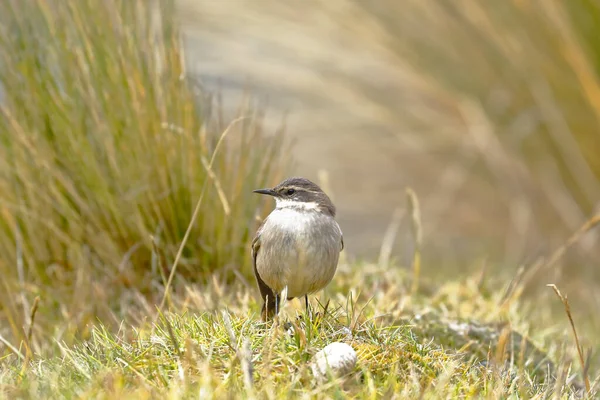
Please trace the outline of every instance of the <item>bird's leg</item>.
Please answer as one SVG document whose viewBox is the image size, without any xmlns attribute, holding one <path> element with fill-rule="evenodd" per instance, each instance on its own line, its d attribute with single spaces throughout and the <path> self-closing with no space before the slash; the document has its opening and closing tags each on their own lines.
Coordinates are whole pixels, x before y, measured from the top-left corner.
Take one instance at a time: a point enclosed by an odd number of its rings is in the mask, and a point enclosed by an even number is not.
<svg viewBox="0 0 600 400">
<path fill-rule="evenodd" d="M 308 299 L 308 295 L 305 295 L 305 304 L 306 314 L 310 321 L 311 320 L 312 322 L 313 316 L 312 309 L 309 303 Z"/>
<path fill-rule="evenodd" d="M 280 299 L 280 295 L 276 295 L 271 292 L 271 294 L 266 294 L 265 299 L 264 297 L 264 302 L 261 313 L 263 322 L 273 318 L 277 315 L 279 311 Z"/>
<path fill-rule="evenodd" d="M 275 295 L 275 315 L 278 315 L 279 311 L 280 297 L 280 295 Z"/>
</svg>

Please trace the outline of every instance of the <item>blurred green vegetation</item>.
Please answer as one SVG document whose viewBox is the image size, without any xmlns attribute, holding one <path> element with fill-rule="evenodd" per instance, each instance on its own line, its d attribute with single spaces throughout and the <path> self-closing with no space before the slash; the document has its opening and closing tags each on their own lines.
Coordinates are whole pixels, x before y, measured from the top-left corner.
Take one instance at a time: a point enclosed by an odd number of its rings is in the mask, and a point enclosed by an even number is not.
<svg viewBox="0 0 600 400">
<path fill-rule="evenodd" d="M 124 308 L 123 293 L 130 288 L 148 298 L 161 298 L 163 290 L 162 275 L 167 274 L 205 183 L 208 188 L 178 268 L 177 276 L 193 280 L 206 279 L 213 270 L 240 271 L 250 277 L 248 244 L 255 227 L 258 200 L 251 190 L 275 182 L 284 172 L 287 161 L 281 161 L 282 137 L 279 131 L 270 136 L 263 132 L 261 112 L 246 100 L 234 116 L 224 116 L 219 105 L 186 73 L 182 44 L 171 1 L 148 2 L 127 0 L 60 2 L 10 0 L 0 3 L 0 81 L 3 93 L 0 115 L 0 268 L 2 277 L 0 327 L 10 327 L 14 338 L 21 338 L 34 297 L 42 297 L 36 325 L 41 331 L 56 329 L 58 336 L 81 329 L 97 318 L 103 319 Z M 227 130 L 227 135 L 217 155 L 211 172 L 207 169 L 218 139 Z M 159 254 L 153 254 L 152 236 L 156 242 Z"/>
</svg>

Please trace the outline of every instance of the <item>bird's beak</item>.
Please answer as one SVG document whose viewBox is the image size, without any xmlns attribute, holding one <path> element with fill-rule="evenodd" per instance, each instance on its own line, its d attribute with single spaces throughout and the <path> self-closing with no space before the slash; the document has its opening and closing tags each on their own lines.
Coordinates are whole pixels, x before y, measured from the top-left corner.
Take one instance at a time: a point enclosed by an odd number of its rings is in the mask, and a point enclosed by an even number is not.
<svg viewBox="0 0 600 400">
<path fill-rule="evenodd" d="M 262 194 L 266 195 L 275 196 L 276 192 L 274 190 L 270 189 L 266 188 L 268 189 L 259 189 L 252 191 L 255 193 Z"/>
</svg>

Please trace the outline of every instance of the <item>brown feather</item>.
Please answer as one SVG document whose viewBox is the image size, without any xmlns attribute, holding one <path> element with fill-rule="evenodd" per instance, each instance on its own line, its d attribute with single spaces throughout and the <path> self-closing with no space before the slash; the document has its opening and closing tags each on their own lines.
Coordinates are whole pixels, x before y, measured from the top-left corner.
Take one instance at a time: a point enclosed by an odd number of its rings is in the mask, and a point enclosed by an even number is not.
<svg viewBox="0 0 600 400">
<path fill-rule="evenodd" d="M 256 263 L 258 252 L 260 248 L 260 233 L 262 225 L 261 224 L 252 242 L 252 248 L 253 266 L 255 275 L 263 302 L 261 313 L 262 320 L 265 321 L 274 317 L 277 307 L 277 299 L 271 288 L 262 280 L 258 272 Z"/>
</svg>

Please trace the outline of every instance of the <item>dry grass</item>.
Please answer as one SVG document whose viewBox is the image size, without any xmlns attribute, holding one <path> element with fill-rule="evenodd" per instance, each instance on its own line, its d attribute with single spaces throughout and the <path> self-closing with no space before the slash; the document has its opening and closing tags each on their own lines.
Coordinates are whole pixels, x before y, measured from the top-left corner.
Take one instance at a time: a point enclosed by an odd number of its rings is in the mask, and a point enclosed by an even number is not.
<svg viewBox="0 0 600 400">
<path fill-rule="evenodd" d="M 584 359 L 583 350 L 581 346 L 575 325 L 572 315 L 569 303 L 567 297 L 564 297 L 558 288 L 553 284 L 547 285 L 552 288 L 559 298 L 563 304 L 573 332 L 574 338 L 582 372 L 584 382 L 586 390 L 586 394 L 591 392 L 591 387 L 589 379 L 587 375 L 587 368 L 586 363 Z"/>
<path fill-rule="evenodd" d="M 33 330 L 60 339 L 89 334 L 89 324 L 97 320 L 120 322 L 118 315 L 140 296 L 159 300 L 164 290 L 163 277 L 172 271 L 165 267 L 172 265 L 200 196 L 204 195 L 199 213 L 187 233 L 193 239 L 186 242 L 179 256 L 177 278 L 206 279 L 215 269 L 227 269 L 231 278 L 235 273 L 250 274 L 247 246 L 259 205 L 251 190 L 280 179 L 288 160 L 280 161 L 281 134 L 269 135 L 263 132 L 261 112 L 246 100 L 234 116 L 223 115 L 217 101 L 186 73 L 184 56 L 170 1 L 82 1 L 77 3 L 10 0 L 0 4 L 0 81 L 3 92 L 0 116 L 0 273 L 3 277 L 0 292 L 0 333 L 18 343 L 25 338 L 32 301 L 39 295 L 39 310 Z M 33 350 L 40 351 L 44 335 L 34 335 Z M 230 132 L 217 153 L 217 141 L 226 129 Z"/>
</svg>

